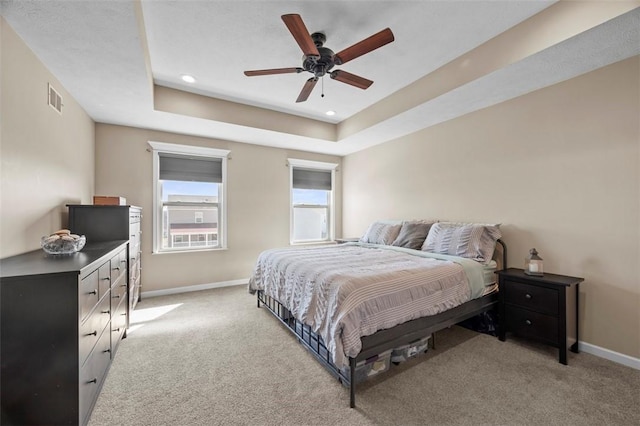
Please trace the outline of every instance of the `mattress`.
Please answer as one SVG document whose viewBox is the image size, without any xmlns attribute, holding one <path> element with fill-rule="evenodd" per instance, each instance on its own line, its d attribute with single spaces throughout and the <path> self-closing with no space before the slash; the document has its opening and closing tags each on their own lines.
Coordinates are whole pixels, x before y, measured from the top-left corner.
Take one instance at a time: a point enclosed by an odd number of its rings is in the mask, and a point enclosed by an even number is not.
<svg viewBox="0 0 640 426">
<path fill-rule="evenodd" d="M 260 255 L 249 283 L 249 291 L 261 290 L 285 306 L 296 319 L 310 326 L 313 331 L 322 337 L 335 365 L 344 367 L 349 357 L 355 357 L 361 350 L 361 338 L 387 328 L 418 318 L 437 314 L 485 294 L 489 277 L 485 265 L 472 260 L 446 255 L 438 255 L 399 247 L 360 243 L 348 243 L 335 246 L 298 247 L 267 250 Z"/>
</svg>

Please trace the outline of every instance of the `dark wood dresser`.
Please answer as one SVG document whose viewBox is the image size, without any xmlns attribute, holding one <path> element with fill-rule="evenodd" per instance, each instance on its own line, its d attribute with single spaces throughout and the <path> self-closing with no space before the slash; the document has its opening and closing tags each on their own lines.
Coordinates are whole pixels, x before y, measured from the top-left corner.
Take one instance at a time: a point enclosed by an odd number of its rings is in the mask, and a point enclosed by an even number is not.
<svg viewBox="0 0 640 426">
<path fill-rule="evenodd" d="M 0 424 L 31 424 L 64 425 L 87 424 L 90 415 L 127 324 L 127 272 L 128 240 L 89 243 L 77 254 L 52 256 L 38 250 L 0 260 L 1 412 Z"/>
<path fill-rule="evenodd" d="M 141 285 L 141 229 L 142 209 L 136 206 L 128 205 L 67 205 L 69 212 L 69 229 L 74 233 L 86 236 L 88 242 L 97 242 L 118 239 L 128 239 L 130 248 L 129 265 L 130 276 L 129 281 L 129 312 L 134 309 L 140 299 Z"/>
<path fill-rule="evenodd" d="M 583 278 L 546 273 L 542 276 L 532 276 L 525 274 L 523 269 L 511 268 L 496 272 L 499 276 L 499 326 L 498 333 L 500 341 L 505 341 L 507 332 L 513 332 L 521 336 L 537 340 L 559 348 L 559 361 L 563 364 L 567 365 L 567 351 L 569 347 L 573 352 L 578 353 L 578 322 L 579 286 Z"/>
</svg>

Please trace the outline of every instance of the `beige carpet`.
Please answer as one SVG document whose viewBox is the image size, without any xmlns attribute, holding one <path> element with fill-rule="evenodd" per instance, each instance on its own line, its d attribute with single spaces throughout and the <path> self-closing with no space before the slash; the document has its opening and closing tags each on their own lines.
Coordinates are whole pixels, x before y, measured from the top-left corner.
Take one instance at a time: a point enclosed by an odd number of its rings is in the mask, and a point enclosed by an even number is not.
<svg viewBox="0 0 640 426">
<path fill-rule="evenodd" d="M 510 338 L 506 342 L 456 327 L 437 333 L 437 348 L 418 358 L 392 368 L 383 376 L 359 386 L 356 395 L 357 409 L 349 409 L 348 391 L 319 364 L 270 313 L 256 307 L 255 297 L 248 294 L 244 285 L 143 300 L 137 307 L 129 336 L 121 344 L 91 418 L 90 425 L 359 425 L 640 425 L 640 372 L 588 354 L 569 354 L 569 366 L 558 364 L 556 349 Z"/>
</svg>

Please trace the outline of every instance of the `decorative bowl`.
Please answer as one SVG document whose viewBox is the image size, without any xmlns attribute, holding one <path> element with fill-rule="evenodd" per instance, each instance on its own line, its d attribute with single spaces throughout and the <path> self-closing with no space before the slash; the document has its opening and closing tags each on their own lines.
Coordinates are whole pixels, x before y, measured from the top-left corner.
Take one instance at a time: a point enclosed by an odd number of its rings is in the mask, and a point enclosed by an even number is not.
<svg viewBox="0 0 640 426">
<path fill-rule="evenodd" d="M 41 242 L 42 249 L 48 254 L 55 255 L 72 254 L 81 250 L 84 246 L 86 242 L 85 236 L 69 235 L 62 236 L 53 234 L 53 235 L 42 237 Z"/>
</svg>

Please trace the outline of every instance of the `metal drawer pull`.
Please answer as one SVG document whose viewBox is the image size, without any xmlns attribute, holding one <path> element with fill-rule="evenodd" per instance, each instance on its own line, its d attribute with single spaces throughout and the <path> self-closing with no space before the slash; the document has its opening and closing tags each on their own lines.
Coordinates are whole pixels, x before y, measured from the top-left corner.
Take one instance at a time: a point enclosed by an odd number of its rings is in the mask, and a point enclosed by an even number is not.
<svg viewBox="0 0 640 426">
<path fill-rule="evenodd" d="M 97 331 L 94 331 L 94 332 L 86 334 L 86 336 L 89 336 L 94 335 L 92 336 L 97 336 Z"/>
<path fill-rule="evenodd" d="M 123 263 L 126 263 L 126 259 L 122 260 L 119 262 Z"/>
<path fill-rule="evenodd" d="M 114 329 L 113 332 L 119 332 L 120 330 L 120 328 L 116 328 L 118 329 Z"/>
<path fill-rule="evenodd" d="M 118 270 L 119 272 L 120 268 L 121 267 L 117 266 L 111 269 L 114 270 Z"/>
<path fill-rule="evenodd" d="M 109 314 L 110 312 L 110 310 L 104 310 L 100 312 L 103 314 Z"/>
<path fill-rule="evenodd" d="M 108 353 L 112 351 L 109 349 L 107 349 L 102 352 L 104 353 Z"/>
<path fill-rule="evenodd" d="M 93 378 L 93 379 L 88 381 L 87 384 L 93 383 L 97 383 L 97 378 Z"/>
<path fill-rule="evenodd" d="M 110 277 L 105 277 L 103 278 L 101 279 L 103 280 L 110 281 Z"/>
<path fill-rule="evenodd" d="M 532 297 L 531 295 L 527 293 L 526 295 L 525 293 L 525 298 L 527 299 L 531 299 Z"/>
<path fill-rule="evenodd" d="M 116 295 L 111 298 L 116 299 L 120 298 L 120 295 Z"/>
<path fill-rule="evenodd" d="M 525 324 L 528 325 L 532 325 L 532 323 L 528 318 L 526 321 L 525 319 Z"/>
<path fill-rule="evenodd" d="M 86 293 L 89 295 L 97 295 L 98 291 L 97 293 L 97 290 L 93 290 L 93 291 Z"/>
</svg>

